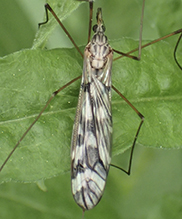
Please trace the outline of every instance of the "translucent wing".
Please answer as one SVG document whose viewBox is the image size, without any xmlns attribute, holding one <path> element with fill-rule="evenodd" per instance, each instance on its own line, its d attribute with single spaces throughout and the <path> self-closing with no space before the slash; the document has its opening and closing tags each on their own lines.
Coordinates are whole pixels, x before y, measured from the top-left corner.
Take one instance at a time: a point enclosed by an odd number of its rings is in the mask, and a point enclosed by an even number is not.
<svg viewBox="0 0 182 219">
<path fill-rule="evenodd" d="M 75 122 L 73 130 L 71 155 L 72 159 L 72 191 L 75 201 L 84 209 L 91 209 L 97 204 L 102 196 L 106 181 L 109 169 L 111 157 L 111 141 L 112 127 L 111 104 L 111 75 L 112 51 L 108 50 L 107 58 L 105 62 L 101 63 L 102 68 L 98 69 L 92 67 L 93 62 L 90 62 L 90 44 L 87 45 L 85 52 L 83 74 Z M 96 64 L 100 66 L 99 62 L 94 64 Z"/>
</svg>

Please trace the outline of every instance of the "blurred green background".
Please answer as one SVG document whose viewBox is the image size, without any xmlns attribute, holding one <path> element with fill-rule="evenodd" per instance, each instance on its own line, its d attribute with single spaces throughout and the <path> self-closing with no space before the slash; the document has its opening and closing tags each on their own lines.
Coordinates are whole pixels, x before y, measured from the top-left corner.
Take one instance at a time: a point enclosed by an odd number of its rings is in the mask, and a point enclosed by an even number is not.
<svg viewBox="0 0 182 219">
<path fill-rule="evenodd" d="M 45 0 L 34 0 L 30 1 L 26 0 L 5 0 L 1 5 L 0 12 L 0 27 L 1 31 L 0 38 L 0 56 L 1 56 L 26 48 L 31 48 L 35 34 L 38 29 L 38 23 L 44 21 L 44 8 Z M 110 1 L 100 0 L 96 0 L 94 7 L 93 22 L 94 24 L 96 9 L 98 7 L 102 7 L 104 20 L 105 22 L 107 37 L 112 40 L 127 37 L 134 39 L 139 39 L 139 29 L 141 10 L 142 0 L 132 0 L 128 1 L 124 0 L 114 0 Z M 181 0 L 167 0 L 167 5 L 165 0 L 155 1 L 147 1 L 145 5 L 143 39 L 150 40 L 163 36 L 177 29 L 181 28 L 181 19 L 180 15 L 181 11 Z M 88 4 L 83 4 L 63 22 L 75 40 L 79 45 L 85 45 L 87 41 L 88 19 Z M 66 47 L 71 46 L 71 44 L 59 26 L 58 26 L 48 41 L 48 48 Z M 173 37 L 168 41 L 176 41 Z M 47 1 L 51 4 L 51 1 Z"/>
<path fill-rule="evenodd" d="M 129 177 L 123 173 L 113 168 L 110 169 L 108 180 L 104 195 L 101 201 L 97 207 L 90 211 L 85 213 L 85 218 L 148 219 L 178 219 L 182 217 L 182 176 L 181 159 L 182 153 L 181 149 L 171 150 L 145 148 L 137 145 L 133 160 L 132 175 Z M 0 190 L 0 212 L 1 218 L 40 218 L 81 218 L 82 214 L 81 209 L 75 204 L 71 194 L 70 183 L 70 173 L 69 173 L 44 181 L 48 191 L 41 191 L 35 183 L 27 184 L 10 182 L 1 185 Z M 44 20 L 44 0 L 35 0 L 29 1 L 27 0 L 1 1 L 0 14 L 0 56 L 4 56 L 16 51 L 26 48 L 31 48 L 34 37 L 38 27 L 38 23 Z M 108 38 L 112 40 L 124 37 L 129 37 L 133 39 L 138 39 L 141 8 L 142 0 L 96 0 L 94 7 L 94 18 L 96 7 L 102 7 Z M 181 22 L 182 0 L 173 1 L 155 0 L 146 2 L 144 25 L 144 39 L 154 39 L 171 32 L 181 27 Z M 63 22 L 69 30 L 76 42 L 80 45 L 85 45 L 87 40 L 88 12 L 88 4 L 83 4 Z M 47 42 L 46 48 L 69 47 L 73 47 L 58 26 Z M 126 152 L 121 156 L 115 157 L 112 162 L 125 167 L 130 153 Z M 175 45 L 175 40 L 172 38 L 167 41 Z M 39 186 L 43 188 L 42 182 L 39 182 Z"/>
</svg>

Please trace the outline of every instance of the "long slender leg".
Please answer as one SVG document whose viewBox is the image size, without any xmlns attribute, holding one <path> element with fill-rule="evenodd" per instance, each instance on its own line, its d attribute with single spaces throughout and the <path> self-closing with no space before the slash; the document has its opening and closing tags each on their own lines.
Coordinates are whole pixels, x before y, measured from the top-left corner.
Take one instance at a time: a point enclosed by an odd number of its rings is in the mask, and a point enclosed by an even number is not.
<svg viewBox="0 0 182 219">
<path fill-rule="evenodd" d="M 180 41 L 182 37 L 182 34 L 180 34 L 180 35 L 177 42 L 174 50 L 174 55 L 173 53 L 174 57 L 174 58 L 179 68 L 182 70 L 182 67 L 179 63 L 176 56 L 177 49 Z"/>
<path fill-rule="evenodd" d="M 61 91 L 65 88 L 67 87 L 80 78 L 82 77 L 80 76 L 79 76 L 75 78 L 60 88 L 54 92 L 53 93 L 49 99 L 46 104 L 38 115 L 33 122 L 24 133 L 17 143 L 9 154 L 8 156 L 4 162 L 1 166 L 0 168 L 0 172 L 1 172 L 3 168 L 16 149 L 19 145 L 23 139 L 24 139 L 27 134 L 31 129 L 40 117 L 47 107 L 53 98 Z"/>
<path fill-rule="evenodd" d="M 12 155 L 21 142 L 37 121 L 45 110 L 53 98 L 61 91 L 65 88 L 70 85 L 74 82 L 80 78 L 82 77 L 80 76 L 78 76 L 78 77 L 72 80 L 65 85 L 61 87 L 61 88 L 55 91 L 47 102 L 46 104 L 39 114 L 33 122 L 24 133 L 20 139 L 9 154 L 5 161 L 3 163 L 0 168 L 0 172 L 1 172 L 5 165 Z M 82 53 L 77 45 L 67 30 L 63 24 L 59 19 L 49 4 L 45 4 L 46 20 L 46 21 L 39 23 L 39 29 L 40 27 L 40 26 L 46 24 L 48 21 L 49 20 L 48 11 L 50 11 L 62 28 L 73 44 L 82 57 L 83 57 L 83 53 Z M 90 20 L 91 20 L 89 24 L 89 33 L 88 38 L 90 38 L 91 29 L 92 21 L 93 2 L 92 0 L 89 0 L 90 16 Z"/>
<path fill-rule="evenodd" d="M 143 24 L 144 8 L 145 0 L 143 2 L 141 19 L 140 28 L 139 47 L 127 53 L 123 53 L 117 50 L 113 49 L 113 51 L 117 53 L 123 55 L 114 59 L 114 61 L 125 56 L 136 60 L 140 60 L 141 56 L 141 50 L 146 47 L 160 41 L 169 37 L 177 34 L 182 32 L 182 29 L 180 29 L 169 34 L 165 36 L 148 43 L 142 46 L 142 34 Z M 129 161 L 128 169 L 126 170 L 122 168 L 115 165 L 111 164 L 111 166 L 115 167 L 121 170 L 127 174 L 130 175 L 131 171 L 132 161 L 135 145 L 142 125 L 144 121 L 144 117 L 129 101 L 113 86 L 111 87 L 125 100 L 128 104 L 137 114 L 140 118 L 141 120 L 136 132 L 131 149 Z M 180 41 L 182 37 L 182 34 L 180 34 L 179 38 L 176 44 L 174 51 L 174 58 L 176 62 L 180 69 L 182 69 L 182 68 L 178 61 L 176 57 L 176 52 Z M 136 51 L 138 51 L 138 56 L 129 55 L 132 53 Z"/>
<path fill-rule="evenodd" d="M 122 168 L 115 165 L 111 164 L 111 166 L 115 167 L 121 170 L 127 174 L 130 175 L 131 171 L 132 160 L 135 146 L 136 142 L 137 139 L 142 125 L 144 121 L 144 116 L 129 102 L 123 94 L 122 94 L 112 85 L 113 90 L 115 90 L 119 95 L 119 96 L 123 98 L 126 102 L 137 114 L 140 118 L 141 120 L 139 125 L 137 129 L 137 131 L 135 135 L 133 143 L 131 149 L 129 161 L 128 170 L 126 170 Z"/>
<path fill-rule="evenodd" d="M 145 0 L 143 0 L 142 11 L 140 25 L 140 29 L 139 44 L 138 48 L 135 49 L 127 53 L 124 53 L 115 49 L 112 50 L 122 56 L 120 56 L 114 59 L 114 61 L 125 56 L 139 61 L 141 58 L 141 53 L 142 49 L 148 46 L 165 39 L 180 33 L 182 33 L 182 29 L 179 29 L 167 35 L 152 41 L 146 44 L 142 45 L 142 36 L 143 24 L 144 10 Z M 181 34 L 176 44 L 174 51 L 174 57 L 176 64 L 180 67 L 178 68 L 182 69 L 182 67 L 179 63 L 176 57 L 176 54 L 178 46 L 182 36 L 182 34 Z M 136 51 L 138 51 L 138 56 L 129 55 L 132 53 Z"/>
<path fill-rule="evenodd" d="M 126 56 L 133 59 L 138 60 L 140 60 L 141 56 L 142 44 L 142 38 L 143 24 L 144 10 L 145 4 L 145 0 L 143 0 L 142 11 L 140 25 L 139 41 L 138 52 L 138 56 L 134 56 L 127 54 L 129 53 L 124 53 L 119 51 L 115 49 L 113 49 L 113 51 L 121 55 Z"/>
<path fill-rule="evenodd" d="M 75 47 L 82 57 L 83 57 L 83 53 L 82 53 L 77 45 L 70 34 L 69 33 L 63 24 L 57 16 L 49 4 L 48 3 L 46 4 L 45 5 L 46 19 L 47 20 L 38 24 L 40 29 L 40 26 L 46 24 L 48 21 L 49 20 L 48 11 L 50 11 L 60 25 L 66 34 L 69 38 L 72 43 Z M 88 42 L 90 41 L 91 33 L 92 25 L 93 9 L 93 0 L 89 0 L 89 10 L 90 12 L 89 17 L 89 21 L 88 38 Z"/>
<path fill-rule="evenodd" d="M 75 47 L 82 57 L 83 57 L 83 54 L 75 42 L 72 37 L 67 30 L 63 24 L 57 16 L 49 4 L 47 4 L 49 3 L 45 4 L 46 17 L 46 21 L 39 23 L 39 28 L 42 24 L 43 25 L 47 23 L 49 19 L 48 14 L 48 10 L 50 11 L 57 21 L 62 28 L 63 30 L 69 38 L 72 43 Z"/>
<path fill-rule="evenodd" d="M 142 48 L 148 47 L 148 46 L 163 40 L 170 37 L 180 33 L 182 33 L 182 29 L 179 29 L 167 35 L 152 41 L 141 46 L 143 47 L 140 48 L 144 49 Z M 124 57 L 124 56 L 128 56 L 128 55 L 133 53 L 139 50 L 137 49 L 139 48 L 136 48 L 127 53 L 124 53 L 124 55 L 122 55 L 114 59 L 114 61 Z M 179 40 L 178 40 L 178 43 L 177 41 L 178 45 L 180 40 Z M 175 48 L 177 49 L 177 44 L 176 46 Z M 181 35 L 180 36 L 179 38 L 180 39 Z M 176 50 L 175 51 L 176 53 Z"/>
<path fill-rule="evenodd" d="M 90 41 L 91 35 L 92 25 L 93 11 L 93 1 L 91 1 L 93 0 L 89 1 L 89 10 L 90 8 L 89 12 L 90 10 L 89 19 L 89 23 L 88 36 L 88 44 Z"/>
</svg>

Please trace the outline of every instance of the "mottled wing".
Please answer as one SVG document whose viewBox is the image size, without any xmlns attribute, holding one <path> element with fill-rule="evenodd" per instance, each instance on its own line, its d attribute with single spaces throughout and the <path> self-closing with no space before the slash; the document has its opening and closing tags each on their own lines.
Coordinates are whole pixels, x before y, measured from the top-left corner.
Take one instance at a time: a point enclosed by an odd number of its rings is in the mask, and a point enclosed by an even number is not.
<svg viewBox="0 0 182 219">
<path fill-rule="evenodd" d="M 111 157 L 111 141 L 112 127 L 111 104 L 111 75 L 112 55 L 107 59 L 103 69 L 97 69 L 91 68 L 89 60 L 89 53 L 85 50 L 84 66 L 80 92 L 75 122 L 73 129 L 72 142 L 72 149 L 71 153 L 72 163 L 71 169 L 72 173 L 72 191 L 75 201 L 84 209 L 91 209 L 98 203 L 102 196 L 106 181 L 109 169 Z"/>
</svg>

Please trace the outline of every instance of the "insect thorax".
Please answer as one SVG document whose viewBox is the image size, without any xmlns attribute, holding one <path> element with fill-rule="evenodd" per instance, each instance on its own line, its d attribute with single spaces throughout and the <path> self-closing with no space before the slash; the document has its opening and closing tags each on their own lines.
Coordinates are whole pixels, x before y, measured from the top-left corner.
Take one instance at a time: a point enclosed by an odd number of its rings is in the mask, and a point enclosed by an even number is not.
<svg viewBox="0 0 182 219">
<path fill-rule="evenodd" d="M 102 69 L 104 68 L 107 61 L 108 56 L 111 52 L 112 54 L 112 49 L 109 45 L 106 37 L 103 32 L 99 32 L 95 34 L 94 35 L 91 41 L 88 45 L 90 47 L 89 50 L 91 54 L 91 55 L 90 59 L 92 68 L 98 69 Z"/>
</svg>

